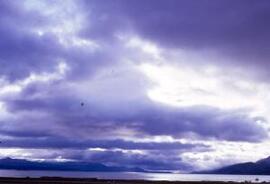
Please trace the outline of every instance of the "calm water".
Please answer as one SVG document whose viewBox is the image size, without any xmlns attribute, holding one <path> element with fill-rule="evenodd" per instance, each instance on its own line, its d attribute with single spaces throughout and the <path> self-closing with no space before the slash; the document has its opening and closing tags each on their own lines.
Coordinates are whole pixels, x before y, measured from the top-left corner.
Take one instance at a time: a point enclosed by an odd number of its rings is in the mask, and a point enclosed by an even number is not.
<svg viewBox="0 0 270 184">
<path fill-rule="evenodd" d="M 26 176 L 33 177 L 49 176 L 68 177 L 75 177 L 88 178 L 111 179 L 132 179 L 155 180 L 159 180 L 182 181 L 238 181 L 236 182 L 245 181 L 255 181 L 256 178 L 258 178 L 260 182 L 265 181 L 270 183 L 270 176 L 262 175 L 219 175 L 197 174 L 182 174 L 160 173 L 146 173 L 124 172 L 77 172 L 55 171 L 28 171 L 6 170 L 0 170 L 0 176 L 7 177 L 28 177 Z"/>
</svg>

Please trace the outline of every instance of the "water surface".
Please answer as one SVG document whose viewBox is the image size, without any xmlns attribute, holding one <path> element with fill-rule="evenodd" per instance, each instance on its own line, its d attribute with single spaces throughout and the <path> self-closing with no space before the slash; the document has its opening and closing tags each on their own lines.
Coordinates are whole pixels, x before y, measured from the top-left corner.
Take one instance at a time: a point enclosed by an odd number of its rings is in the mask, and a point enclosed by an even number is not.
<svg viewBox="0 0 270 184">
<path fill-rule="evenodd" d="M 270 175 L 220 175 L 210 174 L 212 175 L 206 174 L 187 174 L 165 173 L 148 173 L 126 172 L 83 172 L 61 171 L 29 171 L 7 170 L 0 170 L 0 177 L 39 177 L 45 176 L 68 177 L 88 178 L 109 179 L 128 179 L 151 180 L 157 180 L 180 181 L 234 181 L 238 182 L 247 181 L 251 181 L 255 182 L 257 178 L 260 182 L 265 181 L 270 183 Z"/>
</svg>

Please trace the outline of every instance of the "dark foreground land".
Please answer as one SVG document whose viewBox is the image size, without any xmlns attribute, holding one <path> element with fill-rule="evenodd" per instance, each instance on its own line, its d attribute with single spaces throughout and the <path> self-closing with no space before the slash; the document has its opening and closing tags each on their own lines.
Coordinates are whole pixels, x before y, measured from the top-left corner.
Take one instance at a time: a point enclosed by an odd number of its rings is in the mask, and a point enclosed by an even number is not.
<svg viewBox="0 0 270 184">
<path fill-rule="evenodd" d="M 216 181 L 218 182 L 208 181 L 193 181 L 195 182 L 189 181 L 155 181 L 135 180 L 103 180 L 92 178 L 85 179 L 73 178 L 65 178 L 51 177 L 31 178 L 18 178 L 0 177 L 0 184 L 235 184 L 238 182 L 224 182 Z M 250 182 L 241 182 L 244 184 L 250 184 Z M 267 183 L 265 182 L 261 182 L 265 184 Z"/>
</svg>

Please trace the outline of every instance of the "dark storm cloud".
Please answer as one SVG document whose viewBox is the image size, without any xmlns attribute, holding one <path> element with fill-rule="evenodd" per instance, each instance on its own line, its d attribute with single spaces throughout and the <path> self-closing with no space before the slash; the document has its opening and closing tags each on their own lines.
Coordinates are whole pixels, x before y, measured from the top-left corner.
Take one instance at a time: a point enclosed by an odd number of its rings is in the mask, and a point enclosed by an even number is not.
<svg viewBox="0 0 270 184">
<path fill-rule="evenodd" d="M 159 151 L 152 151 L 145 154 L 131 153 L 127 153 L 120 151 L 91 151 L 67 153 L 66 155 L 62 155 L 77 160 L 83 160 L 87 161 L 92 160 L 109 165 L 127 165 L 133 167 L 140 167 L 149 170 L 193 170 L 191 164 L 185 162 L 176 154 L 180 154 L 178 152 L 167 150 L 163 150 Z"/>
<path fill-rule="evenodd" d="M 236 66 L 246 68 L 251 73 L 255 72 L 259 76 L 263 77 L 266 81 L 269 77 L 269 61 L 268 63 L 270 42 L 268 35 L 270 28 L 268 21 L 270 17 L 269 9 L 270 5 L 269 1 L 265 0 L 261 1 L 244 0 L 236 1 L 231 0 L 227 1 L 220 0 L 216 1 L 206 0 L 198 1 L 180 0 L 159 1 L 151 0 L 139 3 L 135 0 L 129 1 L 124 1 L 120 0 L 111 2 L 95 1 L 85 1 L 91 11 L 90 15 L 100 18 L 96 26 L 96 32 L 105 34 L 107 30 L 117 33 L 123 28 L 140 36 L 159 44 L 162 48 L 169 48 L 182 49 L 195 52 L 207 52 L 217 57 L 214 61 L 206 60 L 202 64 L 206 64 L 210 62 L 213 64 L 225 66 Z M 93 31 L 87 32 L 86 28 L 86 34 L 91 35 Z M 224 58 L 221 61 L 220 57 Z"/>
<path fill-rule="evenodd" d="M 110 102 L 106 101 L 95 103 L 95 96 L 89 97 L 85 107 L 81 107 L 76 98 L 69 96 L 59 96 L 55 95 L 48 98 L 36 99 L 19 99 L 8 102 L 10 112 L 17 113 L 21 111 L 35 111 L 40 112 L 45 111 L 57 119 L 51 121 L 57 121 L 59 127 L 55 127 L 56 132 L 60 131 L 61 127 L 65 127 L 66 131 L 70 130 L 70 132 L 81 134 L 87 134 L 87 132 L 91 132 L 93 136 L 99 135 L 108 136 L 115 130 L 119 128 L 127 128 L 135 131 L 137 136 L 144 135 L 168 135 L 177 138 L 195 136 L 207 139 L 212 138 L 219 140 L 255 142 L 262 141 L 268 137 L 267 130 L 262 127 L 257 121 L 259 117 L 250 118 L 248 110 L 221 110 L 217 108 L 202 106 L 183 108 L 175 108 L 160 105 L 150 101 L 145 97 L 139 97 L 140 103 L 136 101 L 120 102 L 110 104 Z M 58 91 L 54 88 L 55 92 L 61 94 L 63 93 Z"/>
<path fill-rule="evenodd" d="M 10 79 L 16 79 L 28 76 L 33 71 L 38 72 L 52 70 L 59 59 L 65 59 L 71 65 L 74 72 L 72 76 L 77 78 L 82 75 L 96 71 L 97 66 L 108 64 L 120 59 L 118 57 L 122 52 L 112 47 L 106 47 L 106 44 L 117 46 L 115 35 L 117 33 L 132 32 L 140 36 L 151 40 L 163 46 L 199 51 L 202 49 L 213 51 L 224 56 L 228 57 L 227 62 L 232 64 L 240 65 L 248 63 L 255 67 L 255 71 L 259 68 L 262 75 L 267 74 L 269 51 L 268 53 L 269 41 L 267 35 L 270 29 L 267 23 L 270 15 L 268 10 L 269 5 L 268 1 L 261 1 L 257 2 L 253 1 L 214 1 L 204 0 L 199 2 L 182 0 L 182 1 L 171 0 L 167 1 L 154 1 L 150 0 L 142 3 L 137 3 L 137 1 L 115 1 L 111 2 L 95 1 L 88 1 L 84 2 L 84 10 L 89 19 L 77 35 L 95 40 L 102 44 L 104 51 L 99 51 L 95 54 L 87 52 L 74 48 L 68 49 L 60 45 L 54 34 L 46 33 L 41 37 L 31 31 L 32 28 L 41 27 L 50 23 L 47 17 L 36 11 L 27 11 L 20 7 L 20 3 L 8 3 L 1 0 L 1 14 L 0 23 L 1 41 L 0 48 L 1 52 L 0 59 L 1 68 L 0 72 L 6 77 Z M 225 64 L 219 61 L 215 64 Z M 78 67 L 82 65 L 90 67 Z M 57 22 L 56 18 L 51 20 Z"/>
<path fill-rule="evenodd" d="M 134 25 L 134 29 L 138 30 L 141 34 L 154 39 L 163 43 L 179 46 L 184 46 L 201 47 L 214 47 L 219 46 L 223 47 L 237 45 L 245 46 L 245 44 L 254 44 L 253 41 L 257 44 L 267 43 L 264 36 L 268 32 L 270 28 L 267 23 L 267 18 L 269 18 L 270 14 L 268 10 L 270 5 L 269 1 L 263 1 L 257 2 L 249 0 L 247 1 L 215 1 L 204 0 L 199 2 L 195 1 L 182 0 L 182 1 L 173 0 L 165 1 L 157 1 L 152 0 L 142 3 L 136 3 L 136 1 L 124 2 L 126 1 L 120 1 L 119 3 L 123 11 L 117 11 L 123 13 L 124 12 L 131 20 Z"/>
<path fill-rule="evenodd" d="M 184 136 L 189 133 L 194 133 L 200 136 L 208 138 L 215 138 L 220 140 L 239 141 L 246 141 L 251 142 L 255 141 L 260 141 L 268 137 L 267 130 L 262 127 L 256 122 L 257 118 L 250 118 L 247 113 L 243 112 L 223 111 L 215 108 L 201 107 L 194 107 L 192 108 L 185 108 L 180 110 L 168 111 L 159 111 L 154 113 L 149 113 L 140 121 L 144 122 L 140 128 L 144 131 L 150 134 L 155 135 L 163 134 L 168 135 L 172 135 L 176 137 Z"/>
<path fill-rule="evenodd" d="M 40 149 L 44 148 L 55 149 L 63 149 L 67 148 L 76 149 L 101 148 L 106 149 L 112 149 L 117 148 L 127 150 L 177 150 L 181 151 L 190 150 L 197 150 L 204 149 L 204 150 L 211 149 L 207 145 L 199 144 L 185 144 L 177 142 L 139 142 L 120 140 L 121 139 L 113 140 L 88 140 L 72 139 L 60 137 L 42 137 L 31 135 L 36 137 L 34 140 L 33 137 L 28 138 L 30 134 L 27 134 L 24 138 L 6 139 L 2 140 L 2 147 L 17 148 L 29 148 Z M 11 135 L 22 137 L 23 135 L 18 133 L 17 135 L 12 134 Z"/>
<path fill-rule="evenodd" d="M 4 135 L 16 138 L 17 137 L 28 138 L 32 139 L 39 138 L 43 138 L 49 136 L 50 136 L 50 134 L 46 132 L 43 131 L 45 130 L 38 131 L 40 130 L 30 130 L 32 129 L 25 130 L 21 130 L 21 128 L 16 130 L 17 129 L 13 128 L 10 130 L 2 128 L 0 131 L 0 134 L 3 135 Z M 6 123 L 2 122 L 0 123 L 4 124 Z M 22 143 L 21 141 L 20 143 Z"/>
</svg>

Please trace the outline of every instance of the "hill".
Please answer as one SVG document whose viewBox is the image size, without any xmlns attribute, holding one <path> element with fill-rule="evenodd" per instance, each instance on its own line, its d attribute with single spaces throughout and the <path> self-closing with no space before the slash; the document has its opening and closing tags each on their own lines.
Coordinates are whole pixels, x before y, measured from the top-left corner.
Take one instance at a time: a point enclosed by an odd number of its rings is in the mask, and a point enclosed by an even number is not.
<svg viewBox="0 0 270 184">
<path fill-rule="evenodd" d="M 107 166 L 103 164 L 99 163 L 85 162 L 78 162 L 74 161 L 60 162 L 36 161 L 32 161 L 21 159 L 3 158 L 5 159 L 0 159 L 0 169 L 4 169 L 25 170 L 42 170 L 73 171 L 84 171 L 115 172 L 125 172 L 123 171 L 130 172 L 147 172 L 143 169 L 139 168 L 117 167 L 119 166 Z"/>
<path fill-rule="evenodd" d="M 270 157 L 267 157 L 267 158 L 259 160 L 256 162 L 249 162 L 236 164 L 227 166 L 217 169 L 205 171 L 194 172 L 194 173 L 203 174 L 233 174 L 252 175 L 270 175 Z"/>
</svg>

